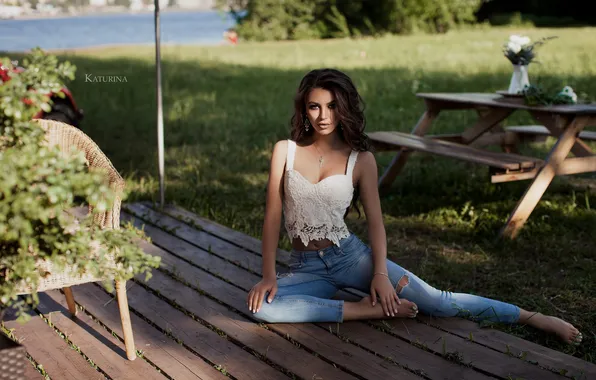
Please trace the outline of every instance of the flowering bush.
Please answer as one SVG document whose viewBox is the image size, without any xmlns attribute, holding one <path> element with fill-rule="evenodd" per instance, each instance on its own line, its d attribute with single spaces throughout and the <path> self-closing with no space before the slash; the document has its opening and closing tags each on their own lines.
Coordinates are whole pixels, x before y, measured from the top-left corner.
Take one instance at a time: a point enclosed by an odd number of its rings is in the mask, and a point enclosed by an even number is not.
<svg viewBox="0 0 596 380">
<path fill-rule="evenodd" d="M 35 288 L 47 273 L 43 273 L 37 265 L 39 259 L 49 260 L 56 272 L 69 267 L 79 273 L 86 272 L 101 278 L 110 277 L 125 281 L 140 273 L 150 274 L 151 268 L 159 267 L 159 258 L 145 254 L 134 240 L 143 234 L 133 228 L 115 229 L 102 229 L 92 224 L 92 218 L 88 217 L 79 223 L 63 212 L 78 205 L 75 199 L 82 198 L 94 207 L 94 212 L 104 212 L 113 202 L 115 195 L 101 174 L 87 169 L 83 154 L 70 156 L 61 154 L 58 148 L 45 145 L 45 133 L 40 124 L 30 121 L 39 108 L 48 109 L 50 100 L 48 94 L 59 91 L 63 86 L 63 78 L 73 78 L 75 68 L 67 62 L 59 64 L 56 57 L 46 54 L 39 49 L 34 49 L 30 56 L 23 61 L 26 71 L 19 72 L 12 70 L 13 64 L 8 58 L 0 57 L 0 62 L 11 79 L 0 86 L 0 173 L 0 321 L 3 308 L 15 307 L 21 319 L 28 319 L 27 309 L 38 302 L 37 293 L 23 298 L 18 296 L 20 285 L 24 283 Z M 113 254 L 117 268 L 102 258 Z"/>
<path fill-rule="evenodd" d="M 513 65 L 527 65 L 535 59 L 535 53 L 534 49 L 549 40 L 558 37 L 552 36 L 543 38 L 531 44 L 531 40 L 528 36 L 511 35 L 508 42 L 504 45 L 503 50 L 505 56 Z"/>
</svg>

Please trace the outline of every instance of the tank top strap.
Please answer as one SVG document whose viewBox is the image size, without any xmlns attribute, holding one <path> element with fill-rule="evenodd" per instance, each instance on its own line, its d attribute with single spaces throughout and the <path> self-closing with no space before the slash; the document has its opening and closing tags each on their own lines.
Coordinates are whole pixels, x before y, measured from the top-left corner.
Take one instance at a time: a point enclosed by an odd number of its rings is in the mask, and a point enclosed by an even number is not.
<svg viewBox="0 0 596 380">
<path fill-rule="evenodd" d="M 294 160 L 296 149 L 296 143 L 293 141 L 288 139 L 288 145 L 286 163 L 286 171 L 292 169 L 293 169 Z"/>
<path fill-rule="evenodd" d="M 351 177 L 356 163 L 358 154 L 360 152 L 356 151 L 352 151 L 349 157 L 346 173 L 346 175 Z"/>
</svg>

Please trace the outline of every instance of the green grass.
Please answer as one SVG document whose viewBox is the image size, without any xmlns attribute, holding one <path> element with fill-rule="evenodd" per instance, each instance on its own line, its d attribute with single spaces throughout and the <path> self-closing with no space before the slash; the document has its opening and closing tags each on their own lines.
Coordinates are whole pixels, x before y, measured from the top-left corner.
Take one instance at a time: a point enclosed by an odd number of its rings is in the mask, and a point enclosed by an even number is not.
<svg viewBox="0 0 596 380">
<path fill-rule="evenodd" d="M 414 96 L 416 92 L 491 92 L 507 88 L 512 68 L 501 52 L 501 44 L 513 33 L 526 33 L 534 39 L 555 34 L 560 37 L 539 48 L 538 63 L 532 64 L 529 71 L 531 83 L 558 90 L 568 83 L 580 94 L 596 95 L 596 62 L 591 58 L 596 47 L 596 28 L 522 30 L 493 28 L 462 31 L 436 36 L 390 37 L 379 39 L 285 42 L 206 47 L 162 47 L 164 87 L 167 200 L 260 239 L 270 152 L 276 140 L 287 138 L 294 91 L 302 76 L 312 68 L 331 66 L 347 71 L 366 100 L 367 131 L 387 130 L 410 131 L 424 110 L 423 102 Z M 573 323 L 584 332 L 584 344 L 577 348 L 566 347 L 547 335 L 523 327 L 499 327 L 514 334 L 596 363 L 596 263 L 595 259 L 596 199 L 596 177 L 591 174 L 555 179 L 518 238 L 512 242 L 496 241 L 497 233 L 528 185 L 527 181 L 492 185 L 486 168 L 415 153 L 382 202 L 391 258 L 437 287 L 448 290 L 470 292 L 518 304 L 524 308 L 556 315 Z M 59 54 L 78 66 L 77 79 L 69 85 L 86 114 L 82 129 L 98 143 L 128 180 L 131 200 L 158 199 L 154 66 L 154 52 L 151 47 L 114 47 Z M 458 111 L 439 116 L 432 133 L 460 131 L 474 121 L 475 113 Z M 85 74 L 126 76 L 127 83 L 85 83 Z M 351 214 L 348 222 L 351 228 L 366 240 L 366 221 Z M 553 142 L 524 147 L 525 153 L 545 155 Z M 509 125 L 532 122 L 528 115 L 518 113 L 508 120 Z M 377 154 L 381 172 L 393 155 Z M 281 246 L 289 248 L 285 234 Z"/>
</svg>

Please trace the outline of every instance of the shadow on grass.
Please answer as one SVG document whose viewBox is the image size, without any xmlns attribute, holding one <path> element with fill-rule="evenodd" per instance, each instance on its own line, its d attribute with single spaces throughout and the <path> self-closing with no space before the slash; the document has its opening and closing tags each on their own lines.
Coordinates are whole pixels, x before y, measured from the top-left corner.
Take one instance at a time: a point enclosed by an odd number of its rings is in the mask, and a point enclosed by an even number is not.
<svg viewBox="0 0 596 380">
<path fill-rule="evenodd" d="M 300 80 L 307 70 L 269 68 L 225 64 L 211 60 L 182 60 L 173 55 L 163 57 L 163 75 L 166 160 L 166 199 L 259 238 L 263 215 L 269 158 L 274 142 L 288 137 L 293 95 Z M 69 85 L 86 115 L 81 128 L 95 140 L 123 175 L 129 178 L 130 200 L 157 198 L 157 146 L 154 66 L 151 60 L 64 55 L 59 58 L 69 60 L 77 66 L 77 78 Z M 462 243 L 472 239 L 493 248 L 494 238 L 528 185 L 528 181 L 491 185 L 487 168 L 429 155 L 416 153 L 395 182 L 392 190 L 381 202 L 386 217 L 411 219 L 413 234 L 426 224 L 426 232 L 435 238 Z M 416 92 L 489 92 L 501 89 L 509 82 L 508 74 L 489 73 L 460 75 L 438 71 L 423 73 L 397 68 L 361 69 L 346 70 L 356 83 L 366 102 L 367 131 L 390 130 L 409 132 L 424 110 L 423 102 L 414 96 Z M 567 178 L 557 178 L 531 216 L 515 246 L 535 246 L 536 240 L 577 242 L 591 236 L 596 214 L 590 207 L 596 203 L 594 190 L 570 186 Z M 477 118 L 474 111 L 443 112 L 434 125 L 431 133 L 459 132 Z M 533 79 L 546 87 L 555 87 L 565 83 L 589 93 L 596 93 L 596 80 L 591 76 L 570 78 L 544 75 Z M 87 81 L 87 77 L 110 76 L 126 77 L 126 82 L 100 83 Z M 519 112 L 506 121 L 510 124 L 534 123 L 527 113 Z M 393 153 L 378 153 L 380 172 L 392 159 Z M 546 146 L 526 149 L 540 158 L 547 154 Z M 590 174 L 581 177 L 594 184 L 596 176 Z"/>
<path fill-rule="evenodd" d="M 440 288 L 481 293 L 565 317 L 588 331 L 596 331 L 596 317 L 585 312 L 596 309 L 594 277 L 596 270 L 594 255 L 596 215 L 596 191 L 575 186 L 566 178 L 557 178 L 530 217 L 519 238 L 510 243 L 494 239 L 528 185 L 527 181 L 492 185 L 486 168 L 416 153 L 382 202 L 391 257 Z M 166 200 L 260 239 L 270 155 L 274 142 L 288 137 L 294 91 L 306 70 L 265 68 L 226 64 L 207 60 L 187 61 L 163 57 L 163 79 L 166 159 Z M 100 146 L 123 176 L 129 178 L 130 201 L 145 199 L 157 201 L 157 147 L 154 67 L 150 60 L 117 58 L 107 59 L 74 56 L 61 56 L 77 66 L 77 79 L 68 85 L 86 114 L 81 127 Z M 367 131 L 391 130 L 409 132 L 424 110 L 423 102 L 415 96 L 415 92 L 490 92 L 503 89 L 509 81 L 508 74 L 455 75 L 451 72 L 413 73 L 405 68 L 347 69 L 366 101 Z M 432 133 L 456 132 L 472 124 L 477 115 L 472 110 L 441 114 Z M 596 79 L 592 77 L 559 78 L 555 75 L 538 78 L 546 87 L 578 86 L 588 93 L 596 93 Z M 589 360 L 596 360 L 593 335 L 585 334 L 588 344 L 574 354 Z M 93 76 L 126 76 L 126 82 L 110 83 L 86 82 L 86 74 Z M 351 215 L 348 221 L 350 227 L 361 236 L 367 237 L 364 220 Z M 509 125 L 534 123 L 527 114 L 517 113 L 508 120 Z M 392 158 L 392 153 L 378 153 L 379 174 Z M 543 157 L 548 148 L 537 146 L 529 150 Z M 583 175 L 586 182 L 595 183 L 595 175 Z M 281 246 L 287 249 L 288 241 L 284 238 Z"/>
</svg>

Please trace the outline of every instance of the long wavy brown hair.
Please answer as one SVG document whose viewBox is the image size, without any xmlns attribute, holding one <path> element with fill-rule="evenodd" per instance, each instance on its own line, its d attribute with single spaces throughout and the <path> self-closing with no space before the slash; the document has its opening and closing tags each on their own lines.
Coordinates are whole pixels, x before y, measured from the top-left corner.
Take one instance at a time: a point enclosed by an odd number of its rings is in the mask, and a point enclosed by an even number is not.
<svg viewBox="0 0 596 380">
<path fill-rule="evenodd" d="M 336 131 L 344 142 L 354 150 L 359 151 L 371 151 L 372 147 L 369 138 L 364 132 L 366 125 L 364 110 L 365 104 L 349 76 L 339 70 L 328 68 L 311 70 L 301 81 L 294 99 L 294 113 L 290 120 L 291 128 L 291 139 L 298 143 L 309 141 L 314 133 L 314 128 L 305 129 L 305 124 L 307 119 L 306 110 L 307 99 L 311 91 L 316 88 L 324 89 L 332 93 L 336 104 L 336 116 L 338 123 Z M 357 186 L 351 205 L 345 212 L 346 217 L 351 208 L 355 209 L 360 217 L 360 210 L 358 206 L 359 192 Z"/>
</svg>

